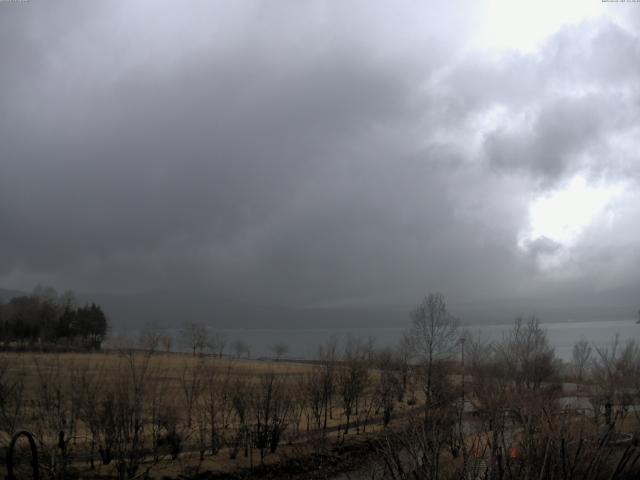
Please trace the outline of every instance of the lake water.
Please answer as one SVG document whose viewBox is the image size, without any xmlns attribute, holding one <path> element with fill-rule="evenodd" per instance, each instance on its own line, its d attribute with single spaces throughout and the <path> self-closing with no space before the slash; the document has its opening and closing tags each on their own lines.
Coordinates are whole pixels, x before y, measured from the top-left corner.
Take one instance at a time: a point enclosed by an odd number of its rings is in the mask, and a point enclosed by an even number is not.
<svg viewBox="0 0 640 480">
<path fill-rule="evenodd" d="M 240 338 L 250 345 L 252 357 L 272 356 L 271 347 L 278 343 L 285 343 L 289 349 L 289 358 L 313 358 L 318 346 L 335 336 L 342 342 L 350 335 L 363 339 L 373 338 L 377 346 L 391 346 L 396 345 L 406 328 L 378 328 L 334 329 L 233 329 L 220 330 L 226 335 L 228 344 Z M 547 323 L 540 324 L 546 330 L 550 342 L 560 359 L 571 360 L 573 346 L 578 340 L 585 339 L 598 347 L 610 344 L 618 333 L 622 342 L 632 338 L 640 341 L 640 326 L 632 320 Z M 484 325 L 462 326 L 475 337 L 479 336 L 486 341 L 499 340 L 514 325 Z"/>
</svg>

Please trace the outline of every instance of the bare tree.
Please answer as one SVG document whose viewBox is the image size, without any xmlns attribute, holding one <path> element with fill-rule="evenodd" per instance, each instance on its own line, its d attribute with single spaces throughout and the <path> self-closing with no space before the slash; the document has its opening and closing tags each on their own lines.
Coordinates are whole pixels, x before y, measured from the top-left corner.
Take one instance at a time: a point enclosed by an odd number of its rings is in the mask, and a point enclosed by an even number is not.
<svg viewBox="0 0 640 480">
<path fill-rule="evenodd" d="M 234 406 L 237 406 L 246 420 L 248 398 L 242 399 L 239 395 L 247 395 L 243 382 L 237 382 L 236 373 L 229 364 L 226 369 L 221 369 L 216 363 L 202 363 L 200 392 L 197 403 L 197 438 L 200 456 L 203 461 L 207 448 L 212 455 L 216 455 L 227 439 L 226 430 L 230 428 Z M 232 446 L 235 439 L 230 442 Z"/>
<path fill-rule="evenodd" d="M 182 334 L 185 344 L 192 352 L 195 357 L 198 354 L 202 354 L 208 343 L 208 331 L 205 325 L 192 322 L 184 322 L 182 329 Z"/>
<path fill-rule="evenodd" d="M 395 350 L 384 349 L 379 352 L 374 364 L 379 372 L 375 384 L 375 389 L 373 393 L 376 398 L 376 411 L 382 411 L 383 421 L 384 428 L 389 424 L 395 405 L 395 400 L 402 401 L 403 389 L 402 384 L 403 366 Z"/>
<path fill-rule="evenodd" d="M 290 420 L 293 425 L 294 429 L 291 434 L 294 438 L 299 435 L 303 416 L 306 412 L 309 416 L 308 392 L 307 377 L 303 374 L 292 375 L 293 378 L 290 381 L 290 392 L 292 399 L 290 418 Z M 307 426 L 309 427 L 309 421 L 307 421 Z"/>
<path fill-rule="evenodd" d="M 37 382 L 34 403 L 34 426 L 40 442 L 46 453 L 48 462 L 45 467 L 53 478 L 59 476 L 64 477 L 67 473 L 70 456 L 70 441 L 75 435 L 78 422 L 78 405 L 73 399 L 70 383 L 75 383 L 73 377 L 69 375 L 69 368 L 63 362 L 60 356 L 56 355 L 43 361 L 43 357 L 33 356 L 33 362 L 37 375 Z"/>
<path fill-rule="evenodd" d="M 156 403 L 163 391 L 155 385 L 153 380 L 163 377 L 151 363 L 152 356 L 148 354 L 140 355 L 132 350 L 122 355 L 116 372 L 107 392 L 105 408 L 103 408 L 105 433 L 111 443 L 117 472 L 120 479 L 141 477 L 148 478 L 149 473 L 157 464 L 158 457 L 154 454 L 151 460 L 148 456 L 148 444 L 146 440 L 151 432 L 153 421 L 158 421 L 156 416 L 151 418 L 150 413 L 161 411 L 161 406 Z M 157 405 L 150 412 L 149 406 Z"/>
<path fill-rule="evenodd" d="M 182 391 L 184 403 L 184 409 L 186 418 L 185 421 L 187 429 L 191 430 L 194 410 L 195 409 L 202 390 L 204 367 L 203 362 L 199 362 L 195 365 L 185 363 L 180 376 L 180 386 Z"/>
<path fill-rule="evenodd" d="M 431 293 L 418 305 L 412 313 L 412 325 L 408 335 L 415 354 L 423 367 L 425 378 L 424 387 L 426 404 L 430 402 L 433 395 L 432 386 L 434 364 L 450 358 L 456 343 L 458 321 L 449 314 L 444 297 L 441 293 Z"/>
<path fill-rule="evenodd" d="M 513 382 L 506 376 L 506 367 L 497 355 L 494 346 L 483 341 L 479 338 L 469 338 L 466 343 L 466 361 L 471 378 L 471 389 L 469 397 L 474 407 L 476 415 L 479 421 L 479 430 L 485 434 L 486 441 L 473 445 L 476 457 L 484 458 L 489 451 L 492 457 L 496 457 L 505 441 L 505 435 L 508 419 L 506 413 L 509 407 L 510 390 Z M 468 456 L 463 449 L 463 458 L 466 462 Z M 463 442 L 461 446 L 464 448 L 467 442 Z"/>
<path fill-rule="evenodd" d="M 248 422 L 249 418 L 251 393 L 246 379 L 242 377 L 237 377 L 232 384 L 231 405 L 232 403 L 235 418 L 233 424 L 235 431 L 230 440 L 229 449 L 229 455 L 230 459 L 235 459 L 241 446 L 245 446 L 245 456 L 249 455 L 249 446 L 250 434 Z"/>
<path fill-rule="evenodd" d="M 23 415 L 24 389 L 25 391 L 24 379 L 10 371 L 10 367 L 16 367 L 16 365 L 11 365 L 7 359 L 0 357 L 0 431 L 4 431 L 10 436 L 12 436 L 22 419 Z"/>
<path fill-rule="evenodd" d="M 344 433 L 345 435 L 349 433 L 350 421 L 353 414 L 358 412 L 359 403 L 369 380 L 369 374 L 366 361 L 366 356 L 367 352 L 363 345 L 357 340 L 350 336 L 346 343 L 343 361 L 338 370 L 337 377 L 337 386 L 342 402 L 344 414 L 346 421 Z"/>
<path fill-rule="evenodd" d="M 291 406 L 291 397 L 287 394 L 284 376 L 270 372 L 261 376 L 258 383 L 254 387 L 251 397 L 251 404 L 255 422 L 253 432 L 254 442 L 260 453 L 261 464 L 268 452 L 275 453 L 279 444 L 281 437 L 287 426 L 287 421 Z"/>
<path fill-rule="evenodd" d="M 157 351 L 161 343 L 162 338 L 162 334 L 159 328 L 155 324 L 151 323 L 144 326 L 140 332 L 138 340 L 138 345 L 144 350 L 152 353 Z"/>
<path fill-rule="evenodd" d="M 410 389 L 410 387 L 415 387 L 415 383 L 410 381 L 411 371 L 412 367 L 411 363 L 413 352 L 412 340 L 408 332 L 405 332 L 398 343 L 396 350 L 396 354 L 400 378 L 400 384 L 401 388 L 398 391 L 398 401 L 402 402 L 408 393 L 408 403 L 415 403 L 415 388 Z"/>
<path fill-rule="evenodd" d="M 171 335 L 164 333 L 160 338 L 160 343 L 165 353 L 170 353 L 172 350 L 173 343 L 173 339 Z"/>
<path fill-rule="evenodd" d="M 86 363 L 79 366 L 74 375 L 75 380 L 74 383 L 73 395 L 74 401 L 78 407 L 78 417 L 83 423 L 90 433 L 90 443 L 89 447 L 90 461 L 91 468 L 95 469 L 94 457 L 96 450 L 100 444 L 101 422 L 102 416 L 100 410 L 103 395 L 105 372 L 104 365 L 98 365 L 96 370 L 93 370 L 94 367 Z"/>
<path fill-rule="evenodd" d="M 179 418 L 173 396 L 168 394 L 169 382 L 167 372 L 155 366 L 152 376 L 147 380 L 145 399 L 145 420 L 151 441 L 152 463 L 159 463 L 162 457 L 169 454 L 172 460 L 177 457 L 182 448 L 182 438 L 178 431 Z"/>
<path fill-rule="evenodd" d="M 119 478 L 134 478 L 144 459 L 144 435 L 146 424 L 144 408 L 147 391 L 147 381 L 150 369 L 149 356 L 145 355 L 141 358 L 134 352 L 130 352 L 124 356 L 119 367 L 118 378 L 114 385 L 114 403 L 113 408 L 115 415 L 115 459 Z"/>
<path fill-rule="evenodd" d="M 604 403 L 607 424 L 612 425 L 618 420 L 624 419 L 629 407 L 637 393 L 636 386 L 640 377 L 640 345 L 633 339 L 628 340 L 625 344 L 621 343 L 618 334 L 610 345 L 601 347 L 595 347 L 596 354 L 593 360 L 591 373 L 597 389 L 597 395 L 592 399 L 597 403 Z"/>
<path fill-rule="evenodd" d="M 390 429 L 385 429 L 378 443 L 378 451 L 385 466 L 383 477 L 398 480 L 409 480 L 422 479 L 430 480 L 466 478 L 454 471 L 449 473 L 443 466 L 445 447 L 454 430 L 456 420 L 455 409 L 450 408 L 451 402 L 446 398 L 455 395 L 454 389 L 445 389 L 443 385 L 434 389 L 433 401 L 426 411 L 426 418 L 422 420 L 415 416 L 409 416 L 400 430 Z M 437 371 L 432 378 L 434 385 L 446 379 L 441 371 Z"/>
<path fill-rule="evenodd" d="M 507 369 L 507 374 L 516 386 L 525 388 L 529 390 L 535 390 L 539 389 L 543 381 L 549 378 L 556 372 L 555 353 L 548 340 L 546 332 L 540 325 L 539 319 L 532 315 L 526 323 L 521 318 L 517 319 L 512 330 L 508 332 L 502 340 L 495 345 L 496 352 Z"/>
<path fill-rule="evenodd" d="M 512 330 L 499 342 L 493 348 L 494 356 L 498 369 L 494 375 L 502 378 L 507 388 L 507 405 L 510 414 L 509 418 L 516 425 L 503 431 L 510 433 L 518 429 L 520 433 L 520 446 L 528 458 L 542 460 L 533 460 L 524 465 L 523 477 L 530 477 L 543 466 L 544 462 L 540 457 L 544 456 L 540 450 L 548 450 L 546 443 L 542 446 L 540 432 L 549 427 L 553 412 L 558 410 L 557 399 L 560 393 L 560 387 L 556 387 L 551 381 L 557 370 L 554 350 L 550 345 L 545 331 L 541 326 L 537 317 L 531 316 L 525 324 L 519 317 Z M 498 456 L 497 446 L 494 443 L 492 453 Z M 506 443 L 508 440 L 503 433 L 501 440 Z"/>
<path fill-rule="evenodd" d="M 227 344 L 227 338 L 225 334 L 220 332 L 214 332 L 210 337 L 208 347 L 214 355 L 216 355 L 220 358 L 222 358 L 225 348 Z"/>
<path fill-rule="evenodd" d="M 200 405 L 206 424 L 206 432 L 209 438 L 208 443 L 212 455 L 216 455 L 221 446 L 223 439 L 223 431 L 229 423 L 229 419 L 231 407 L 231 380 L 233 373 L 230 367 L 224 372 L 219 371 L 217 367 L 213 365 L 207 365 L 204 370 L 203 375 L 203 393 Z"/>
<path fill-rule="evenodd" d="M 325 344 L 320 346 L 318 350 L 318 360 L 320 364 L 320 379 L 322 406 L 324 416 L 322 429 L 323 437 L 326 435 L 328 420 L 332 418 L 332 410 L 336 379 L 336 369 L 337 349 L 338 341 L 336 337 L 332 336 Z"/>
<path fill-rule="evenodd" d="M 272 353 L 273 353 L 276 360 L 277 361 L 278 361 L 284 356 L 288 354 L 289 350 L 289 349 L 288 345 L 282 342 L 281 342 L 274 344 L 271 348 Z"/>
<path fill-rule="evenodd" d="M 575 369 L 575 374 L 578 381 L 582 381 L 585 370 L 591 357 L 592 349 L 587 340 L 583 339 L 575 343 L 573 347 L 572 353 L 573 357 L 573 365 Z"/>
<path fill-rule="evenodd" d="M 320 367 L 316 367 L 305 375 L 305 381 L 304 385 L 306 392 L 307 402 L 309 409 L 309 414 L 307 422 L 307 430 L 310 430 L 310 421 L 312 418 L 315 428 L 320 429 L 322 425 L 322 420 L 325 408 L 328 404 L 324 400 L 326 397 L 324 377 L 323 379 L 324 370 Z"/>
<path fill-rule="evenodd" d="M 237 359 L 241 358 L 244 354 L 249 359 L 251 350 L 249 345 L 243 339 L 239 339 L 234 341 L 231 346 L 235 353 Z"/>
</svg>

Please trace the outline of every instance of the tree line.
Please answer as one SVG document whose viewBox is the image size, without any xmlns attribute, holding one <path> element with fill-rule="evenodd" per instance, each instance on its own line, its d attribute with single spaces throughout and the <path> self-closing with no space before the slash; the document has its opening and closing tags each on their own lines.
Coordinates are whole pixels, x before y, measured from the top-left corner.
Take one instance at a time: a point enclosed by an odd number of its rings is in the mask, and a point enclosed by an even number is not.
<svg viewBox="0 0 640 480">
<path fill-rule="evenodd" d="M 75 295 L 70 291 L 60 295 L 54 289 L 39 286 L 29 295 L 15 296 L 6 303 L 0 302 L 0 343 L 4 349 L 20 349 L 75 348 L 87 350 L 99 349 L 107 334 L 108 328 L 108 320 L 101 307 L 95 304 L 78 305 Z"/>
</svg>

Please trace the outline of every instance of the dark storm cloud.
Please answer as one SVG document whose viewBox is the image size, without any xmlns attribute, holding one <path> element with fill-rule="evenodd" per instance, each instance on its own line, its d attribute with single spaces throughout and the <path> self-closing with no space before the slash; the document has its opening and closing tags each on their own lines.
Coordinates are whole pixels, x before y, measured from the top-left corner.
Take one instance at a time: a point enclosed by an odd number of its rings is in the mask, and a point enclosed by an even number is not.
<svg viewBox="0 0 640 480">
<path fill-rule="evenodd" d="M 537 238 L 528 244 L 529 252 L 532 256 L 536 256 L 548 254 L 552 254 L 558 251 L 562 246 L 561 244 L 547 237 L 543 236 Z"/>
<path fill-rule="evenodd" d="M 167 4 L 117 3 L 33 3 L 4 11 L 0 23 L 2 69 L 0 97 L 0 217 L 3 227 L 0 255 L 0 282 L 20 287 L 41 280 L 82 290 L 137 290 L 171 288 L 217 291 L 233 297 L 292 304 L 319 305 L 405 301 L 437 288 L 461 300 L 527 294 L 548 278 L 534 268 L 539 254 L 551 254 L 560 248 L 553 240 L 535 240 L 525 252 L 516 242 L 527 223 L 529 203 L 536 195 L 583 171 L 597 178 L 633 172 L 632 158 L 612 157 L 611 133 L 631 132 L 637 122 L 637 70 L 630 59 L 638 56 L 638 38 L 607 20 L 565 28 L 548 40 L 540 52 L 481 55 L 464 50 L 469 38 L 451 36 L 446 26 L 468 31 L 472 22 L 448 9 L 435 21 L 426 10 L 407 11 L 293 4 L 267 8 L 240 1 L 231 7 L 195 2 L 192 10 Z M 571 289 L 605 266 L 585 253 L 584 272 L 565 284 Z M 406 22 L 407 28 L 397 32 L 398 22 Z M 604 233 L 599 248 L 610 240 Z"/>
<path fill-rule="evenodd" d="M 582 154 L 589 154 L 590 150 L 603 141 L 603 137 L 613 130 L 618 130 L 627 125 L 619 107 L 624 104 L 623 99 L 598 93 L 578 98 L 568 98 L 555 99 L 539 106 L 539 111 L 535 113 L 535 119 L 528 128 L 513 132 L 507 131 L 496 131 L 487 135 L 485 146 L 487 156 L 493 166 L 501 170 L 522 169 L 542 178 L 555 180 L 564 178 L 568 174 L 575 173 L 575 169 L 583 166 L 584 160 Z"/>
</svg>

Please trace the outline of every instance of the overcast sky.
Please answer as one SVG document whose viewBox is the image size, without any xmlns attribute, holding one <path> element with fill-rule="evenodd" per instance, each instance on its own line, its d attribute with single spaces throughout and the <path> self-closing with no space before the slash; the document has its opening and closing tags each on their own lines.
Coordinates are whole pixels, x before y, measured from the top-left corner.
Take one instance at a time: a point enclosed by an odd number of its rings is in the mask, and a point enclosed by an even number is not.
<svg viewBox="0 0 640 480">
<path fill-rule="evenodd" d="M 553 302 L 640 302 L 640 3 L 612 3 L 599 0 L 561 1 L 283 1 L 48 1 L 0 2 L 0 287 L 30 289 L 37 283 L 84 292 L 127 292 L 170 289 L 206 291 L 238 299 L 301 306 L 388 304 L 417 300 L 427 291 L 440 290 L 453 302 L 524 298 Z"/>
</svg>

